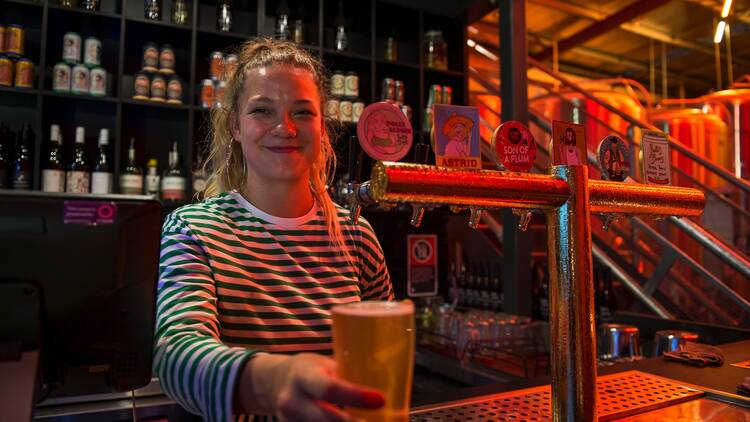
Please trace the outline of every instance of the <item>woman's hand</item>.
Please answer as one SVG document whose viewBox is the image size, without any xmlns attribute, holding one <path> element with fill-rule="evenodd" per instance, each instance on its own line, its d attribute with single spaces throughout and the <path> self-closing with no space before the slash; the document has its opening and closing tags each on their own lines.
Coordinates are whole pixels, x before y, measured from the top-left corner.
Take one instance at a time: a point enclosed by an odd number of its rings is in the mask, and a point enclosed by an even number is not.
<svg viewBox="0 0 750 422">
<path fill-rule="evenodd" d="M 292 356 L 286 356 L 266 354 L 257 356 L 250 360 L 245 367 L 240 381 L 236 402 L 243 413 L 274 413 L 283 421 L 347 421 L 351 419 L 337 405 L 349 407 L 376 409 L 384 405 L 385 399 L 381 392 L 370 388 L 358 386 L 340 379 L 336 375 L 334 360 L 317 354 L 304 353 Z"/>
</svg>

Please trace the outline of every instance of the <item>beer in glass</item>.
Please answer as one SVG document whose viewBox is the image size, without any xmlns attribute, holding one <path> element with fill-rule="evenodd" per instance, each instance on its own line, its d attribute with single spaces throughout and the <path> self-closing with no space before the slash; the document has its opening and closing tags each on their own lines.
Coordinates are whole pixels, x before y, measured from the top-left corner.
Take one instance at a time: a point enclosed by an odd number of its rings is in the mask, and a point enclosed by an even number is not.
<svg viewBox="0 0 750 422">
<path fill-rule="evenodd" d="M 378 389 L 385 395 L 386 400 L 384 408 L 375 410 L 347 409 L 348 413 L 357 421 L 383 421 L 392 422 L 408 420 L 415 349 L 414 307 L 413 302 L 397 302 L 365 301 L 335 306 L 332 309 L 334 358 L 336 362 L 339 376 L 353 383 Z"/>
</svg>

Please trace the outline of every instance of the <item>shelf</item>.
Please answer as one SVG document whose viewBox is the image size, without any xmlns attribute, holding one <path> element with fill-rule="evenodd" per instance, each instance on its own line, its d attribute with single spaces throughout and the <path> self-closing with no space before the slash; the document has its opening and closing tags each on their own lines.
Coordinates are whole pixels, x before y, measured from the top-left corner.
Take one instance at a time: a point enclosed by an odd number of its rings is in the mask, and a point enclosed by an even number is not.
<svg viewBox="0 0 750 422">
<path fill-rule="evenodd" d="M 9 93 L 27 95 L 36 95 L 38 92 L 38 90 L 34 88 L 28 88 L 10 87 L 0 86 L 0 93 Z"/>
<path fill-rule="evenodd" d="M 236 32 L 231 32 L 233 31 L 226 32 L 215 30 L 206 29 L 198 28 L 197 31 L 200 34 L 229 38 L 245 41 L 253 37 L 253 35 Z"/>
<path fill-rule="evenodd" d="M 58 98 L 66 98 L 70 99 L 97 102 L 117 103 L 117 98 L 110 96 L 94 96 L 86 94 L 60 93 L 52 91 L 46 90 L 42 93 L 45 97 Z"/>
<path fill-rule="evenodd" d="M 419 64 L 414 64 L 398 62 L 391 62 L 381 59 L 379 59 L 375 61 L 379 65 L 398 67 L 409 69 L 419 70 L 420 68 Z"/>
<path fill-rule="evenodd" d="M 0 3 L 9 3 L 38 8 L 42 8 L 42 3 L 33 2 L 21 0 L 0 0 Z"/>
<path fill-rule="evenodd" d="M 121 19 L 122 15 L 121 14 L 111 13 L 99 11 L 89 11 L 84 9 L 76 8 L 63 7 L 58 5 L 53 4 L 49 4 L 49 9 L 62 12 L 82 15 L 87 16 L 96 16 L 111 19 Z"/>
<path fill-rule="evenodd" d="M 451 70 L 442 70 L 429 68 L 425 68 L 425 73 L 432 73 L 434 74 L 446 76 L 461 77 L 463 78 L 465 76 L 463 72 L 459 71 Z"/>
<path fill-rule="evenodd" d="M 357 59 L 367 61 L 371 61 L 371 56 L 347 51 L 338 51 L 334 49 L 324 48 L 323 53 L 329 55 L 350 58 Z"/>
<path fill-rule="evenodd" d="M 172 104 L 164 102 L 155 102 L 148 100 L 140 100 L 129 98 L 125 99 L 121 99 L 123 104 L 132 105 L 143 107 L 149 107 L 170 109 L 177 110 L 189 110 L 190 106 L 183 104 Z"/>
<path fill-rule="evenodd" d="M 140 24 L 156 26 L 164 27 L 169 28 L 191 32 L 192 29 L 190 25 L 184 25 L 174 24 L 170 22 L 159 21 L 155 20 L 151 20 L 143 18 L 137 18 L 127 17 L 126 22 L 136 23 Z"/>
</svg>

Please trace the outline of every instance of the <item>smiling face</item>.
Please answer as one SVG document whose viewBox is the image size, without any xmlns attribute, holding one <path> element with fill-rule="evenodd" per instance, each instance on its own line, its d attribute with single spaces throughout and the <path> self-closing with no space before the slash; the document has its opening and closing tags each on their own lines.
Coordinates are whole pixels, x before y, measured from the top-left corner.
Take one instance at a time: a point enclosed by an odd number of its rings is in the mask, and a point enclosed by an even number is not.
<svg viewBox="0 0 750 422">
<path fill-rule="evenodd" d="M 232 134 L 235 140 L 239 142 L 247 165 L 248 181 L 251 187 L 259 183 L 278 182 L 307 183 L 311 167 L 321 153 L 321 137 L 324 133 L 320 94 L 312 74 L 306 70 L 282 64 L 276 64 L 248 70 L 243 89 L 239 97 L 236 113 L 232 117 Z"/>
<path fill-rule="evenodd" d="M 469 132 L 467 128 L 464 124 L 460 123 L 456 123 L 451 127 L 450 132 L 450 139 L 457 141 L 465 141 L 468 136 L 468 132 Z"/>
</svg>

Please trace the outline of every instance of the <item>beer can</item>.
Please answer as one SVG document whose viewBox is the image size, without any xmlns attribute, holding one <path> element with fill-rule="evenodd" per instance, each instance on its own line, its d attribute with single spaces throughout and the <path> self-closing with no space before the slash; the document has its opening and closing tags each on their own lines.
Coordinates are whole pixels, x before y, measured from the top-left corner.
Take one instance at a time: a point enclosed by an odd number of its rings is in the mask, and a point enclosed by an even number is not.
<svg viewBox="0 0 750 422">
<path fill-rule="evenodd" d="M 340 100 L 339 111 L 339 120 L 343 122 L 352 122 L 352 108 L 353 104 L 351 98 L 344 98 Z"/>
<path fill-rule="evenodd" d="M 352 107 L 352 121 L 356 123 L 357 122 L 358 122 L 363 112 L 365 107 L 365 102 L 361 99 L 357 99 L 353 102 Z"/>
<path fill-rule="evenodd" d="M 64 34 L 63 43 L 63 61 L 71 65 L 81 63 L 81 38 L 79 34 L 71 31 Z"/>
<path fill-rule="evenodd" d="M 90 67 L 96 67 L 101 65 L 101 42 L 98 38 L 94 37 L 87 37 L 84 42 L 84 64 Z"/>
<path fill-rule="evenodd" d="M 353 97 L 355 98 L 359 96 L 359 78 L 357 73 L 353 71 L 348 71 L 345 77 L 345 90 L 344 95 L 349 97 Z"/>
<path fill-rule="evenodd" d="M 90 70 L 90 94 L 94 96 L 102 96 L 106 95 L 107 74 L 105 70 L 101 67 L 96 67 Z"/>
<path fill-rule="evenodd" d="M 411 123 L 412 119 L 412 109 L 409 105 L 405 105 L 405 104 L 401 106 L 401 110 L 402 112 L 407 118 Z"/>
<path fill-rule="evenodd" d="M 182 104 L 182 83 L 180 79 L 177 75 L 173 75 L 169 80 L 167 87 L 167 102 L 173 104 Z"/>
<path fill-rule="evenodd" d="M 336 70 L 333 74 L 331 78 L 331 84 L 330 89 L 331 95 L 336 96 L 345 96 L 346 86 L 345 77 L 342 71 Z"/>
<path fill-rule="evenodd" d="M 4 53 L 5 52 L 6 40 L 7 29 L 4 25 L 0 24 L 0 54 Z"/>
<path fill-rule="evenodd" d="M 88 94 L 90 85 L 90 71 L 85 65 L 81 64 L 77 64 L 72 71 L 72 84 L 71 91 L 76 94 Z"/>
<path fill-rule="evenodd" d="M 4 56 L 0 56 L 0 86 L 12 86 L 13 82 L 13 62 L 8 58 Z"/>
<path fill-rule="evenodd" d="M 142 69 L 148 72 L 158 72 L 159 52 L 158 48 L 156 44 L 152 42 L 148 42 L 143 48 L 143 52 Z"/>
<path fill-rule="evenodd" d="M 201 106 L 207 108 L 213 107 L 214 101 L 214 82 L 210 79 L 203 79 L 202 83 L 201 92 Z"/>
<path fill-rule="evenodd" d="M 53 91 L 58 92 L 70 92 L 71 88 L 72 75 L 72 71 L 69 65 L 63 62 L 59 62 L 54 66 L 53 71 Z"/>
<path fill-rule="evenodd" d="M 8 57 L 21 57 L 24 53 L 24 48 L 25 32 L 22 26 L 15 24 L 7 25 L 5 40 L 5 52 Z"/>
<path fill-rule="evenodd" d="M 429 107 L 433 105 L 433 104 L 437 104 L 442 103 L 442 85 L 432 84 L 429 89 L 427 105 Z"/>
<path fill-rule="evenodd" d="M 221 80 L 224 75 L 224 55 L 220 51 L 216 51 L 211 53 L 210 58 L 210 67 L 211 79 L 215 81 Z"/>
<path fill-rule="evenodd" d="M 331 97 L 326 101 L 325 108 L 325 117 L 338 120 L 339 118 L 340 100 L 336 97 Z"/>
<path fill-rule="evenodd" d="M 445 104 L 452 104 L 452 88 L 449 86 L 443 86 L 442 89 L 442 103 Z"/>
<path fill-rule="evenodd" d="M 150 95 L 150 100 L 157 102 L 164 102 L 166 95 L 166 82 L 164 78 L 161 74 L 156 74 L 151 78 Z"/>
<path fill-rule="evenodd" d="M 400 106 L 404 104 L 405 89 L 404 82 L 400 80 L 396 80 L 395 83 L 395 102 Z"/>
<path fill-rule="evenodd" d="M 16 87 L 25 88 L 33 88 L 34 76 L 34 64 L 29 60 L 25 58 L 22 58 L 16 61 L 15 84 Z"/>
<path fill-rule="evenodd" d="M 395 80 L 391 78 L 384 78 L 382 82 L 381 100 L 386 101 L 395 101 L 396 97 L 396 91 Z"/>
<path fill-rule="evenodd" d="M 224 73 L 225 71 L 224 80 L 230 80 L 233 76 L 237 69 L 238 65 L 238 56 L 235 54 L 229 54 L 226 58 L 225 62 L 225 66 Z"/>
<path fill-rule="evenodd" d="M 225 94 L 227 85 L 226 81 L 223 80 L 218 82 L 215 92 L 214 104 L 214 108 L 221 108 L 225 106 L 224 99 Z"/>
<path fill-rule="evenodd" d="M 144 72 L 139 72 L 136 76 L 134 80 L 134 94 L 133 98 L 141 100 L 148 100 L 149 96 L 150 86 L 150 80 L 148 75 Z"/>
<path fill-rule="evenodd" d="M 173 49 L 171 45 L 166 44 L 161 47 L 159 58 L 159 72 L 166 74 L 174 74 L 175 70 L 175 54 Z"/>
</svg>

